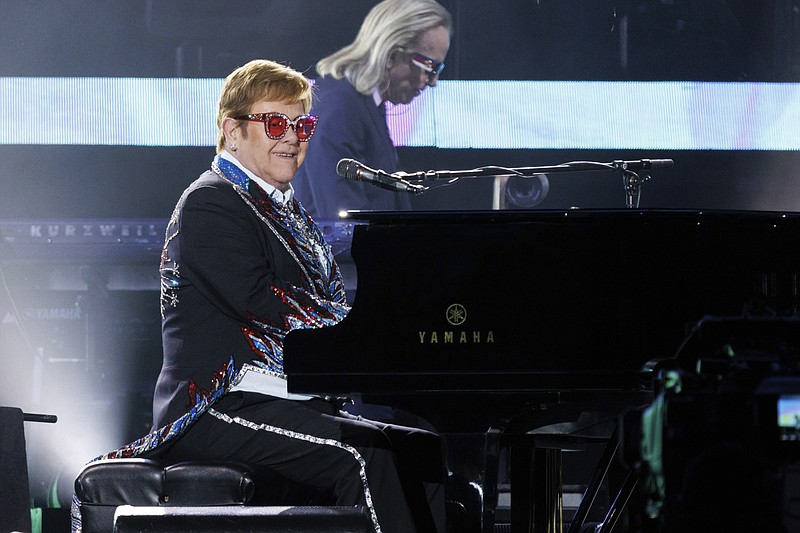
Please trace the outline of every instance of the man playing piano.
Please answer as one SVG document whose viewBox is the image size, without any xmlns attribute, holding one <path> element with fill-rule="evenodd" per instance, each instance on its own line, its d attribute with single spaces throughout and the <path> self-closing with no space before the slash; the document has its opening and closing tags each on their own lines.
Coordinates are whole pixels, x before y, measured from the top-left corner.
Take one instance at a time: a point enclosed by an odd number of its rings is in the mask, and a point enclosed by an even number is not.
<svg viewBox="0 0 800 533">
<path fill-rule="evenodd" d="M 443 475 L 439 437 L 429 432 L 368 421 L 341 411 L 336 400 L 288 393 L 284 371 L 283 340 L 289 330 L 334 325 L 348 313 L 338 267 L 319 228 L 293 196 L 291 182 L 317 126 L 317 118 L 309 114 L 312 96 L 310 84 L 300 73 L 272 61 L 254 60 L 228 75 L 219 98 L 217 154 L 209 169 L 184 191 L 169 222 L 161 261 L 163 364 L 154 395 L 154 432 L 103 457 L 143 456 L 174 462 L 189 460 L 233 460 L 273 470 L 291 481 L 332 493 L 338 506 L 366 505 L 377 532 L 444 531 Z"/>
<path fill-rule="evenodd" d="M 338 161 L 343 158 L 352 158 L 370 167 L 391 173 L 398 170 L 398 156 L 387 125 L 385 104 L 397 105 L 407 105 L 429 87 L 435 87 L 444 67 L 444 61 L 449 49 L 452 20 L 450 13 L 435 0 L 384 0 L 373 7 L 365 18 L 353 42 L 319 61 L 316 66 L 319 76 L 316 81 L 317 101 L 315 109 L 322 120 L 315 145 L 310 147 L 306 164 L 299 170 L 295 184 L 298 197 L 316 220 L 335 220 L 344 209 L 394 211 L 411 209 L 410 197 L 359 182 L 342 179 L 336 172 Z M 407 120 L 413 120 L 413 114 L 397 106 L 391 113 L 408 113 Z"/>
</svg>

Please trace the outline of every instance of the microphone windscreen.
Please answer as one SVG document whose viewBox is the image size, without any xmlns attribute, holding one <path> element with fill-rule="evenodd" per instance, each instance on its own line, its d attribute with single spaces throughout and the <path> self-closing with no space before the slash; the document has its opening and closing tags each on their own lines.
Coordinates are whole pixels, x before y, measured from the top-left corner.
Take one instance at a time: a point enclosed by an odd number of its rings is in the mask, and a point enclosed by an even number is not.
<svg viewBox="0 0 800 533">
<path fill-rule="evenodd" d="M 358 164 L 355 160 L 347 158 L 342 158 L 337 164 L 336 171 L 339 176 L 352 180 L 357 179 Z"/>
</svg>

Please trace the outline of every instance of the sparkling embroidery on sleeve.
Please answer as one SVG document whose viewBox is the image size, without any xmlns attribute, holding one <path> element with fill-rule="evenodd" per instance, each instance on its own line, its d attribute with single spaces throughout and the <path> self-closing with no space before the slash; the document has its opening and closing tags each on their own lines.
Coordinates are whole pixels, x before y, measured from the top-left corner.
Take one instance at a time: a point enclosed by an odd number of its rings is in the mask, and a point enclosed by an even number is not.
<svg viewBox="0 0 800 533">
<path fill-rule="evenodd" d="M 176 307 L 179 301 L 178 294 L 178 290 L 180 283 L 180 275 L 179 266 L 169 255 L 169 244 L 179 235 L 178 222 L 178 211 L 176 207 L 171 216 L 166 230 L 165 241 L 162 250 L 160 265 L 160 305 L 162 320 L 164 316 L 167 307 Z"/>
<path fill-rule="evenodd" d="M 241 327 L 242 332 L 251 349 L 257 357 L 256 361 L 260 363 L 265 368 L 283 377 L 283 369 L 282 346 L 283 335 L 280 335 L 277 331 L 271 336 L 248 327 Z M 269 329 L 278 329 L 271 326 Z"/>
<path fill-rule="evenodd" d="M 291 311 L 282 315 L 282 324 L 273 324 L 255 317 L 249 317 L 248 322 L 252 327 L 242 327 L 242 332 L 256 356 L 253 363 L 276 373 L 285 380 L 283 368 L 283 342 L 287 333 L 295 329 L 309 329 L 335 325 L 345 317 L 349 310 L 347 305 L 318 299 L 311 295 L 301 292 L 293 293 L 272 285 L 270 289 Z"/>
</svg>

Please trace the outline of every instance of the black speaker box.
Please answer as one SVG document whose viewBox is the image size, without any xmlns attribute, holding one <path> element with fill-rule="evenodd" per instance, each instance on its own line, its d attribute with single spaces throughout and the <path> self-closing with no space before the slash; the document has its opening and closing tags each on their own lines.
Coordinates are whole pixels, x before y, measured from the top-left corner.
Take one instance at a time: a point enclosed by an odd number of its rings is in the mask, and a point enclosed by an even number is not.
<svg viewBox="0 0 800 533">
<path fill-rule="evenodd" d="M 9 407 L 0 407 L 0 481 L 0 502 L 3 502 L 0 514 L 0 531 L 31 531 L 31 524 L 29 494 L 29 483 L 24 432 L 24 415 L 20 409 Z"/>
</svg>

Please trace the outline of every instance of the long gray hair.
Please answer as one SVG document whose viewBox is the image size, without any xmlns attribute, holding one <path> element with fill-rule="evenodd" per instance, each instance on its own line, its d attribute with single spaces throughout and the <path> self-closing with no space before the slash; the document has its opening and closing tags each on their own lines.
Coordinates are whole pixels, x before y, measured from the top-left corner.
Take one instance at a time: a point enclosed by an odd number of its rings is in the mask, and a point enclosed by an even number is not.
<svg viewBox="0 0 800 533">
<path fill-rule="evenodd" d="M 430 29 L 443 25 L 448 31 L 452 32 L 452 19 L 450 13 L 442 6 L 434 0 L 385 0 L 373 7 L 365 18 L 353 43 L 322 59 L 316 65 L 316 70 L 322 76 L 329 75 L 338 79 L 344 77 L 362 94 L 369 94 L 377 87 L 383 91 L 388 80 L 386 67 L 391 54 L 396 51 L 404 52 L 411 51 L 418 43 L 422 35 Z"/>
</svg>

